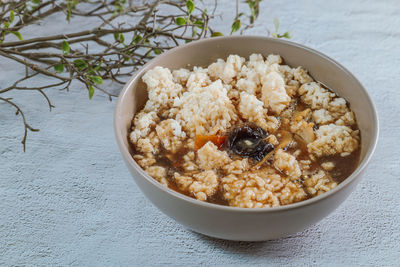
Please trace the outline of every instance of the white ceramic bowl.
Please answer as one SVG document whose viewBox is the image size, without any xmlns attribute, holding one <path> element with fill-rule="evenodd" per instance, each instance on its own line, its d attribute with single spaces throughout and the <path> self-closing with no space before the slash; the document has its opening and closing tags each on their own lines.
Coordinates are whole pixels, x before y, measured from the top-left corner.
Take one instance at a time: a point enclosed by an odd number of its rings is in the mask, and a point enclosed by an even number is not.
<svg viewBox="0 0 400 267">
<path fill-rule="evenodd" d="M 264 37 L 250 36 L 235 36 L 206 39 L 190 43 L 171 50 L 153 59 L 133 75 L 120 94 L 114 116 L 114 129 L 117 142 L 124 160 L 136 183 L 149 200 L 163 212 L 181 224 L 197 232 L 214 237 L 233 240 L 256 241 L 278 238 L 300 231 L 314 224 L 326 216 L 339 206 L 349 195 L 361 179 L 363 171 L 371 158 L 376 146 L 378 137 L 378 120 L 375 107 L 368 93 L 357 79 L 345 68 L 340 64 L 319 52 L 301 45 L 287 41 Z M 224 206 L 199 201 L 176 192 L 164 186 L 151 177 L 133 160 L 128 140 L 128 135 L 133 115 L 142 108 L 147 100 L 147 93 L 146 88 L 141 78 L 144 73 L 155 66 L 161 66 L 173 69 L 190 66 L 206 66 L 219 58 L 225 58 L 231 54 L 237 54 L 247 58 L 251 53 L 259 53 L 266 55 L 273 53 L 281 55 L 287 64 L 293 67 L 302 66 L 306 68 L 314 78 L 331 88 L 350 103 L 352 109 L 355 113 L 361 133 L 361 158 L 358 168 L 345 180 L 334 189 L 319 196 L 297 203 L 275 208 L 248 209 Z"/>
</svg>

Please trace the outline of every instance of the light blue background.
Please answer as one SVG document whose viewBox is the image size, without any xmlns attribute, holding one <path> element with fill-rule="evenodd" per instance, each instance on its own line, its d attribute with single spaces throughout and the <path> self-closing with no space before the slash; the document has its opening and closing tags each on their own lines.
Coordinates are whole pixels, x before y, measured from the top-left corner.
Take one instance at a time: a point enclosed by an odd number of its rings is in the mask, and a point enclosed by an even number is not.
<svg viewBox="0 0 400 267">
<path fill-rule="evenodd" d="M 337 60 L 352 71 L 366 87 L 378 107 L 381 125 L 381 136 L 378 148 L 362 182 L 346 202 L 331 215 L 313 227 L 284 239 L 258 243 L 232 242 L 213 239 L 188 231 L 160 212 L 141 194 L 124 165 L 114 140 L 112 125 L 112 118 L 115 101 L 109 103 L 106 97 L 97 92 L 91 102 L 87 98 L 87 92 L 80 86 L 73 87 L 70 92 L 46 90 L 57 107 L 49 114 L 46 104 L 40 96 L 24 92 L 15 100 L 26 107 L 28 119 L 32 126 L 40 128 L 40 133 L 29 133 L 27 152 L 23 154 L 20 142 L 23 132 L 21 122 L 13 115 L 14 109 L 0 103 L 0 265 L 125 266 L 142 265 L 265 265 L 337 265 L 398 266 L 400 254 L 400 192 L 399 151 L 400 127 L 399 111 L 400 97 L 400 1 L 357 0 L 313 1 L 268 0 L 262 3 L 262 11 L 257 26 L 248 33 L 265 35 L 267 28 L 273 29 L 272 17 L 280 18 L 282 30 L 292 30 L 295 41 L 319 50 Z M 4 87 L 25 72 L 1 58 L 0 67 L 0 87 Z M 232 1 L 224 0 L 218 2 L 224 21 L 214 27 L 227 33 L 235 9 Z M 37 27 L 37 31 L 63 32 L 54 16 L 53 21 Z"/>
</svg>

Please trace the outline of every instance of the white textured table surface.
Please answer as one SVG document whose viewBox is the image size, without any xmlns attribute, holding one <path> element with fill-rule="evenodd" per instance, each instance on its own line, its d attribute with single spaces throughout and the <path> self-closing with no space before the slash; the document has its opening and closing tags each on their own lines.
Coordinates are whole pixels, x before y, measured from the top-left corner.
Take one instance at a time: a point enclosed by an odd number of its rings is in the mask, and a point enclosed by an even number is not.
<svg viewBox="0 0 400 267">
<path fill-rule="evenodd" d="M 28 106 L 28 118 L 32 125 L 41 129 L 40 133 L 30 133 L 27 152 L 23 154 L 20 139 L 23 133 L 21 123 L 12 115 L 13 109 L 0 103 L 0 265 L 59 265 L 88 266 L 179 265 L 296 265 L 399 265 L 400 251 L 400 174 L 399 169 L 400 107 L 400 2 L 396 0 L 388 1 L 338 1 L 310 1 L 271 0 L 262 2 L 262 14 L 253 33 L 264 35 L 267 27 L 272 28 L 272 17 L 279 17 L 282 30 L 291 30 L 294 35 L 293 40 L 321 51 L 334 58 L 350 69 L 366 87 L 377 106 L 381 124 L 381 132 L 379 146 L 362 182 L 346 202 L 331 215 L 313 227 L 287 238 L 266 242 L 253 243 L 216 240 L 188 231 L 157 210 L 139 191 L 123 163 L 113 137 L 112 118 L 115 101 L 109 103 L 104 96 L 97 93 L 90 102 L 87 98 L 87 92 L 78 87 L 69 92 L 47 91 L 57 107 L 49 114 L 42 98 L 27 93 L 17 101 Z M 0 88 L 6 85 L 23 72 L 14 70 L 13 66 L 0 59 Z M 234 10 L 230 0 L 220 1 L 224 20 L 230 23 Z M 229 29 L 229 25 L 220 28 Z"/>
</svg>

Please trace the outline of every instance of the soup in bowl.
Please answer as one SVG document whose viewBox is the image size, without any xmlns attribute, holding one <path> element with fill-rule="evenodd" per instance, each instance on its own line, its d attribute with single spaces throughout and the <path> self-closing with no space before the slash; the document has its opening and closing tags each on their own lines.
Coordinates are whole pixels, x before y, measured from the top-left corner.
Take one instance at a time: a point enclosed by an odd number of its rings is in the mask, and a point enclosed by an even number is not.
<svg viewBox="0 0 400 267">
<path fill-rule="evenodd" d="M 211 236 L 236 240 L 264 240 L 283 236 L 303 229 L 324 217 L 341 203 L 354 188 L 375 147 L 378 134 L 378 123 L 375 109 L 366 91 L 353 75 L 336 62 L 318 52 L 291 42 L 261 37 L 245 37 L 240 36 L 208 39 L 181 46 L 159 56 L 151 61 L 135 74 L 122 91 L 116 108 L 114 125 L 117 141 L 125 161 L 137 184 L 151 201 L 165 213 L 191 229 Z"/>
</svg>

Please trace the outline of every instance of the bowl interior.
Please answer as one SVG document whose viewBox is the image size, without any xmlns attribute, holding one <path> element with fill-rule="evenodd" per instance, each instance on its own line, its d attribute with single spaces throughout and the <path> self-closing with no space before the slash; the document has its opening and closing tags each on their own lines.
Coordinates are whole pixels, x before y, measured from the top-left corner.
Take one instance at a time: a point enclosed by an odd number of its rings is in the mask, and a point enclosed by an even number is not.
<svg viewBox="0 0 400 267">
<path fill-rule="evenodd" d="M 293 67 L 302 66 L 307 69 L 313 78 L 327 86 L 350 103 L 350 108 L 354 111 L 361 134 L 361 147 L 360 164 L 355 172 L 366 165 L 375 147 L 378 134 L 378 122 L 374 106 L 366 91 L 356 78 L 341 65 L 319 52 L 291 42 L 264 37 L 237 36 L 239 37 L 215 38 L 207 39 L 191 43 L 171 50 L 153 59 L 134 75 L 121 93 L 116 109 L 114 125 L 117 139 L 122 144 L 121 151 L 124 157 L 130 157 L 130 148 L 127 137 L 134 114 L 142 108 L 147 100 L 146 86 L 141 80 L 142 75 L 148 70 L 157 66 L 162 66 L 170 69 L 189 68 L 196 66 L 206 66 L 220 58 L 225 59 L 231 54 L 236 54 L 246 58 L 253 53 L 260 53 L 265 56 L 272 53 L 280 55 L 289 66 Z"/>
</svg>

